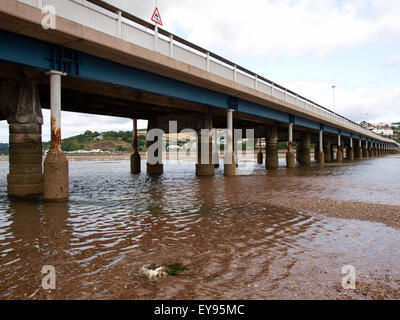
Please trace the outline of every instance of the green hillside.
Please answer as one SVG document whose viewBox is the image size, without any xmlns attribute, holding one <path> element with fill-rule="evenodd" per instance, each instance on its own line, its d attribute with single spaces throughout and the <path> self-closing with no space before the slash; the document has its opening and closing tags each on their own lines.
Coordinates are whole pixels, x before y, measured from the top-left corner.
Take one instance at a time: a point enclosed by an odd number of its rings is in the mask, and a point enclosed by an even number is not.
<svg viewBox="0 0 400 320">
<path fill-rule="evenodd" d="M 132 145 L 132 131 L 121 131 L 117 132 L 113 131 L 109 131 L 100 133 L 87 130 L 82 134 L 68 138 L 62 139 L 62 151 L 93 150 L 99 149 L 103 151 L 108 151 L 129 152 L 133 150 Z M 138 135 L 138 147 L 139 151 L 146 151 L 146 141 L 145 130 L 139 130 Z M 43 145 L 43 150 L 46 150 L 50 148 L 50 142 L 45 142 Z"/>
<path fill-rule="evenodd" d="M 6 155 L 10 152 L 8 151 L 9 149 L 8 143 L 0 143 L 0 155 Z"/>
</svg>

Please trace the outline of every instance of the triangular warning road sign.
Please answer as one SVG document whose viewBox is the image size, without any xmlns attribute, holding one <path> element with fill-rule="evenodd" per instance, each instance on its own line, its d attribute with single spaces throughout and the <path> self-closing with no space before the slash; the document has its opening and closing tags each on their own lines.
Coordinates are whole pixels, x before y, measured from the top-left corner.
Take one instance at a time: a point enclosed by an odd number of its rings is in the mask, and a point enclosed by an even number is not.
<svg viewBox="0 0 400 320">
<path fill-rule="evenodd" d="M 163 25 L 162 22 L 160 14 L 158 8 L 156 7 L 152 16 L 151 20 L 157 24 L 162 25 Z"/>
</svg>

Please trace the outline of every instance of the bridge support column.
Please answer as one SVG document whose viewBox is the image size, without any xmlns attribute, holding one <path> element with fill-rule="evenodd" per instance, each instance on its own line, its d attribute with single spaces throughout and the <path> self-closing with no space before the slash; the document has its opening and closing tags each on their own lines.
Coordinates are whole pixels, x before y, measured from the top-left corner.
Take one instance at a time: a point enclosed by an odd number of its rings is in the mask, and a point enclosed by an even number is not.
<svg viewBox="0 0 400 320">
<path fill-rule="evenodd" d="M 61 77 L 63 74 L 57 71 L 51 71 L 48 73 L 50 76 L 50 91 L 51 119 L 51 147 L 44 162 L 43 196 L 45 200 L 60 201 L 64 201 L 68 199 L 69 195 L 69 181 L 68 172 L 69 168 L 67 160 L 61 149 Z"/>
<path fill-rule="evenodd" d="M 343 151 L 341 141 L 341 136 L 339 133 L 338 137 L 337 154 L 336 158 L 338 162 L 342 162 L 343 160 Z"/>
<path fill-rule="evenodd" d="M 323 149 L 323 130 L 320 130 L 319 133 L 319 142 L 318 147 L 319 145 L 318 156 L 318 162 L 321 167 L 324 167 L 325 165 L 325 155 Z"/>
<path fill-rule="evenodd" d="M 337 154 L 336 152 L 336 157 L 335 159 L 334 144 L 331 143 L 330 147 L 331 161 L 337 160 Z"/>
<path fill-rule="evenodd" d="M 7 177 L 7 189 L 9 197 L 26 198 L 30 198 L 39 197 L 43 192 L 42 155 L 41 127 L 43 122 L 42 114 L 37 85 L 31 81 L 24 81 L 18 86 L 11 86 L 5 90 L 7 96 L 2 96 L 2 99 L 10 102 L 10 114 L 8 118 L 9 128 L 9 173 Z"/>
<path fill-rule="evenodd" d="M 196 176 L 210 176 L 214 175 L 214 165 L 212 160 L 213 154 L 213 146 L 212 135 L 210 134 L 212 127 L 212 119 L 211 114 L 204 117 L 201 129 L 208 129 L 206 130 L 199 130 L 198 134 L 197 147 L 197 153 Z"/>
<path fill-rule="evenodd" d="M 227 176 L 231 176 L 236 175 L 236 159 L 233 146 L 233 109 L 228 109 L 227 114 L 227 140 L 226 138 L 227 143 L 224 158 L 224 175 Z"/>
<path fill-rule="evenodd" d="M 263 156 L 261 144 L 261 138 L 258 139 L 259 145 L 259 152 L 257 154 L 257 162 L 258 164 L 262 164 L 263 162 Z"/>
<path fill-rule="evenodd" d="M 146 141 L 147 149 L 147 157 L 146 170 L 147 174 L 152 175 L 159 175 L 163 173 L 162 150 L 162 133 L 161 129 L 158 133 L 158 128 L 156 127 L 156 123 L 155 119 L 150 119 L 148 122 L 147 136 L 146 139 L 150 139 Z"/>
<path fill-rule="evenodd" d="M 140 173 L 141 171 L 141 159 L 140 155 L 138 151 L 138 144 L 137 125 L 137 119 L 133 119 L 133 153 L 131 154 L 130 161 L 131 173 L 136 174 Z"/>
<path fill-rule="evenodd" d="M 315 143 L 314 148 L 314 159 L 318 164 L 319 160 L 319 143 Z"/>
<path fill-rule="evenodd" d="M 332 151 L 330 137 L 326 137 L 323 142 L 323 149 L 325 157 L 325 162 L 331 162 L 332 160 Z"/>
<path fill-rule="evenodd" d="M 266 168 L 269 169 L 273 169 L 278 168 L 278 131 L 276 126 L 272 126 L 267 128 L 266 147 Z"/>
<path fill-rule="evenodd" d="M 353 142 L 353 138 L 350 138 L 350 142 L 348 143 L 350 143 L 347 149 L 346 156 L 347 160 L 354 161 L 354 153 Z"/>
<path fill-rule="evenodd" d="M 367 159 L 369 158 L 368 145 L 368 141 L 364 141 L 366 142 L 362 144 L 362 157 Z"/>
<path fill-rule="evenodd" d="M 213 132 L 214 136 L 213 143 L 214 144 L 212 158 L 212 163 L 214 164 L 214 168 L 218 168 L 219 166 L 219 160 L 220 158 L 218 141 L 217 128 L 214 128 Z"/>
<path fill-rule="evenodd" d="M 300 165 L 305 166 L 309 166 L 311 163 L 310 153 L 311 143 L 311 133 L 307 132 L 302 134 L 302 150 L 300 154 L 300 158 L 299 159 Z"/>
<path fill-rule="evenodd" d="M 355 159 L 362 159 L 362 152 L 361 139 L 359 139 L 358 144 L 355 145 L 355 151 L 354 153 Z"/>
<path fill-rule="evenodd" d="M 293 149 L 293 124 L 291 123 L 289 124 L 288 135 L 288 141 L 286 159 L 286 164 L 287 168 L 294 168 L 295 166 L 295 155 Z"/>
</svg>

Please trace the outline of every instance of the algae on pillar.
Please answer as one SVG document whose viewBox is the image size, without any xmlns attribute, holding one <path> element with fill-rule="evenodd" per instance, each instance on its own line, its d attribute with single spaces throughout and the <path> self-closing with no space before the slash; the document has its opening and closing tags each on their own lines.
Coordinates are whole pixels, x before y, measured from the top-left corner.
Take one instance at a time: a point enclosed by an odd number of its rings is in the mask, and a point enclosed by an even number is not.
<svg viewBox="0 0 400 320">
<path fill-rule="evenodd" d="M 130 161 L 131 173 L 136 174 L 140 173 L 141 171 L 141 159 L 140 155 L 138 151 L 138 143 L 137 124 L 137 119 L 133 119 L 133 153 L 131 154 Z"/>
<path fill-rule="evenodd" d="M 278 168 L 278 131 L 277 126 L 267 127 L 266 142 L 266 167 L 267 169 L 271 169 Z"/>
<path fill-rule="evenodd" d="M 291 122 L 289 125 L 288 137 L 288 141 L 286 157 L 286 164 L 287 168 L 294 168 L 295 166 L 295 155 L 293 149 L 293 125 Z"/>
<path fill-rule="evenodd" d="M 62 151 L 61 146 L 61 77 L 63 73 L 56 71 L 51 71 L 46 74 L 50 75 L 50 93 L 51 115 L 51 146 L 44 162 L 43 194 L 45 200 L 63 201 L 68 199 L 69 195 L 68 161 Z"/>
<path fill-rule="evenodd" d="M 236 175 L 236 159 L 233 146 L 233 109 L 228 109 L 227 112 L 227 126 L 226 149 L 224 149 L 224 174 L 225 176 L 229 176 Z"/>
<path fill-rule="evenodd" d="M 26 80 L 19 84 L 3 83 L 3 91 L 2 102 L 6 108 L 5 115 L 9 124 L 9 173 L 7 177 L 7 190 L 10 197 L 26 198 L 39 197 L 43 192 L 42 155 L 42 149 L 41 128 L 43 121 L 40 100 L 36 83 L 30 80 Z"/>
</svg>

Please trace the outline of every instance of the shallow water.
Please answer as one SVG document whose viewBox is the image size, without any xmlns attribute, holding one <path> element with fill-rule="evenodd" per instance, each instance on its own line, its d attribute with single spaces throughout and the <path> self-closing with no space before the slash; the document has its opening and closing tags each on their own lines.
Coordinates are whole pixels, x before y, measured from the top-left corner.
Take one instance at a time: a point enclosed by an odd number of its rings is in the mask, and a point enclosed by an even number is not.
<svg viewBox="0 0 400 320">
<path fill-rule="evenodd" d="M 334 285 L 342 281 L 341 267 L 348 264 L 355 265 L 359 279 L 371 279 L 385 277 L 400 280 L 400 232 L 382 224 L 330 218 L 269 205 L 263 199 L 282 194 L 400 205 L 396 188 L 400 174 L 400 158 L 395 156 L 361 161 L 357 165 L 287 170 L 283 168 L 270 172 L 258 165 L 240 164 L 237 177 L 224 177 L 221 169 L 217 169 L 215 177 L 196 178 L 193 165 L 165 165 L 164 174 L 159 177 L 150 177 L 145 174 L 133 175 L 129 174 L 129 161 L 99 162 L 70 161 L 70 200 L 66 203 L 48 203 L 41 201 L 10 201 L 6 194 L 7 162 L 0 162 L 0 298 L 61 299 L 155 298 L 159 299 L 192 298 L 335 298 Z M 148 281 L 138 271 L 142 265 L 153 262 L 166 264 L 178 262 L 187 265 L 190 270 L 177 276 L 164 279 L 156 283 Z M 57 273 L 57 288 L 51 292 L 41 289 L 42 265 L 54 265 Z"/>
</svg>

